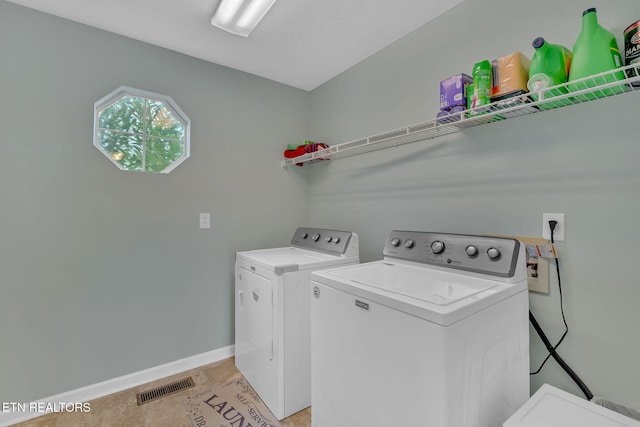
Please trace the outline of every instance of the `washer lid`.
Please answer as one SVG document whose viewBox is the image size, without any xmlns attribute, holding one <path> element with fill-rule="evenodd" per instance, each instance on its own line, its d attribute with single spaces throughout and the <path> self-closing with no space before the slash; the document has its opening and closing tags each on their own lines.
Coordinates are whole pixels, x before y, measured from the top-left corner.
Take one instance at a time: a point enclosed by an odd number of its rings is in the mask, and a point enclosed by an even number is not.
<svg viewBox="0 0 640 427">
<path fill-rule="evenodd" d="M 504 427 L 564 427 L 569 426 L 592 427 L 640 427 L 640 422 L 558 389 L 548 384 L 544 384 L 524 405 L 503 424 Z"/>
<path fill-rule="evenodd" d="M 452 271 L 446 271 L 418 265 L 385 261 L 376 261 L 368 263 L 336 268 L 312 273 L 313 280 L 344 291 L 359 297 L 376 302 L 445 326 L 452 324 L 507 297 L 526 290 L 526 281 L 515 284 Z"/>
<path fill-rule="evenodd" d="M 435 271 L 409 265 L 404 265 L 386 262 L 360 267 L 338 270 L 330 272 L 337 277 L 356 282 L 392 293 L 396 295 L 402 295 L 440 306 L 447 306 L 485 291 L 499 286 L 499 282 L 439 271 Z"/>
<path fill-rule="evenodd" d="M 322 268 L 354 261 L 350 258 L 334 255 L 293 247 L 284 247 L 280 248 L 276 248 L 256 250 L 240 252 L 236 253 L 236 260 L 239 261 L 243 260 L 275 272 L 277 274 L 282 274 L 288 272 L 302 270 Z"/>
</svg>

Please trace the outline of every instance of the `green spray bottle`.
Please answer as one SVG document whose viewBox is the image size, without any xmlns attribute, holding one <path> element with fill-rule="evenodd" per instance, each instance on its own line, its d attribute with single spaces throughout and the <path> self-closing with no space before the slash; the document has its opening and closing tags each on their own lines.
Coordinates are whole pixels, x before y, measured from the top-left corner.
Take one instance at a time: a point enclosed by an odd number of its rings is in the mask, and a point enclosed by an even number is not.
<svg viewBox="0 0 640 427">
<path fill-rule="evenodd" d="M 567 82 L 571 65 L 572 56 L 572 52 L 564 46 L 548 43 L 543 37 L 539 37 L 533 40 L 532 45 L 535 49 L 535 53 L 532 57 L 529 70 L 529 79 L 527 85 L 530 92 L 532 92 L 532 97 L 536 102 L 539 96 L 534 92 L 546 89 L 549 87 L 559 85 Z M 543 97 L 548 98 L 568 93 L 566 86 L 562 86 L 543 92 Z M 548 109 L 564 105 L 569 105 L 571 101 L 564 99 L 538 105 L 542 109 Z"/>
<path fill-rule="evenodd" d="M 589 8 L 583 12 L 581 31 L 573 47 L 573 55 L 569 78 L 569 82 L 622 67 L 622 59 L 615 36 L 611 32 L 599 25 L 595 8 Z M 625 79 L 624 72 L 620 71 L 590 80 L 569 85 L 569 90 L 573 92 L 602 84 Z M 625 86 L 617 86 L 577 97 L 581 100 L 593 99 L 623 92 Z"/>
</svg>

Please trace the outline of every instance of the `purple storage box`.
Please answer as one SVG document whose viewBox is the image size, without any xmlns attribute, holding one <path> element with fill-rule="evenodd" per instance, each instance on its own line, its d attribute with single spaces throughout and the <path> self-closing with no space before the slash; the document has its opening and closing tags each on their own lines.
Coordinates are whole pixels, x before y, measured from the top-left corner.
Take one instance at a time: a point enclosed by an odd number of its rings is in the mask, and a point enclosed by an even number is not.
<svg viewBox="0 0 640 427">
<path fill-rule="evenodd" d="M 474 82 L 471 76 L 464 74 L 458 74 L 440 82 L 440 110 L 445 111 L 457 106 L 463 106 L 465 109 L 467 105 L 467 94 L 466 87 Z"/>
</svg>

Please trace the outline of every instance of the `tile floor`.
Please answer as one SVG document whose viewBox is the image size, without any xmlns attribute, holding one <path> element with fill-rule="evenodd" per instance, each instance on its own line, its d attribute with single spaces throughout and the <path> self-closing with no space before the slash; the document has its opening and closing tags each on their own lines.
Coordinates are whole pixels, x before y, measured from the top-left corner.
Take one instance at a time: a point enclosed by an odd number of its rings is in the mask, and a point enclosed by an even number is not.
<svg viewBox="0 0 640 427">
<path fill-rule="evenodd" d="M 91 401 L 91 411 L 87 413 L 57 413 L 44 415 L 15 425 L 13 427 L 137 427 L 143 426 L 164 427 L 192 427 L 183 402 L 183 397 L 203 391 L 216 384 L 225 383 L 233 377 L 241 375 L 235 366 L 233 357 L 215 363 L 126 390 Z M 139 406 L 137 405 L 136 394 L 179 380 L 188 376 L 192 377 L 196 386 Z M 284 427 L 311 427 L 311 416 L 310 407 L 281 421 Z"/>
</svg>

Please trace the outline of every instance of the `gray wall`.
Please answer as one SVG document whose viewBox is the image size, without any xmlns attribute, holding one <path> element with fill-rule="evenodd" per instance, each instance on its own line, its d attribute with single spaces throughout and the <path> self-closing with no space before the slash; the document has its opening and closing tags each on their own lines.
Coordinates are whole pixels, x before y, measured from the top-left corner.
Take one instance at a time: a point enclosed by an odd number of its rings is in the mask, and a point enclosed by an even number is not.
<svg viewBox="0 0 640 427">
<path fill-rule="evenodd" d="M 233 344 L 233 264 L 235 251 L 262 247 L 285 246 L 295 228 L 309 218 L 303 180 L 279 166 L 285 144 L 306 140 L 308 93 L 269 81 L 0 1 L 0 380 L 0 401 L 9 402 L 33 400 Z M 122 84 L 171 96 L 192 120 L 191 157 L 169 175 L 121 172 L 92 145 L 93 103 Z M 199 212 L 212 212 L 211 230 L 198 230 Z"/>
<path fill-rule="evenodd" d="M 637 246 L 640 239 L 640 178 L 637 115 L 638 94 L 634 93 L 471 129 L 444 138 L 309 166 L 311 224 L 352 229 L 360 234 L 363 261 L 380 259 L 383 243 L 391 228 L 483 234 L 487 233 L 541 236 L 543 212 L 564 212 L 567 216 L 567 241 L 558 244 L 567 319 L 571 331 L 558 351 L 596 394 L 640 409 L 639 324 L 640 280 L 637 273 Z M 312 138 L 333 145 L 434 118 L 439 108 L 439 81 L 461 72 L 470 73 L 475 61 L 493 59 L 518 51 L 533 56 L 532 41 L 537 35 L 572 48 L 580 29 L 581 11 L 595 5 L 602 24 L 616 34 L 622 47 L 622 31 L 640 17 L 640 4 L 635 0 L 558 2 L 550 0 L 467 0 L 459 6 L 320 87 L 311 93 Z M 551 295 L 530 295 L 531 307 L 553 342 L 560 337 L 562 330 L 557 282 L 553 276 Z M 546 381 L 576 394 L 581 392 L 551 360 L 541 374 L 531 378 L 533 391 Z M 544 350 L 532 331 L 532 365 L 538 366 L 544 356 Z"/>
</svg>

